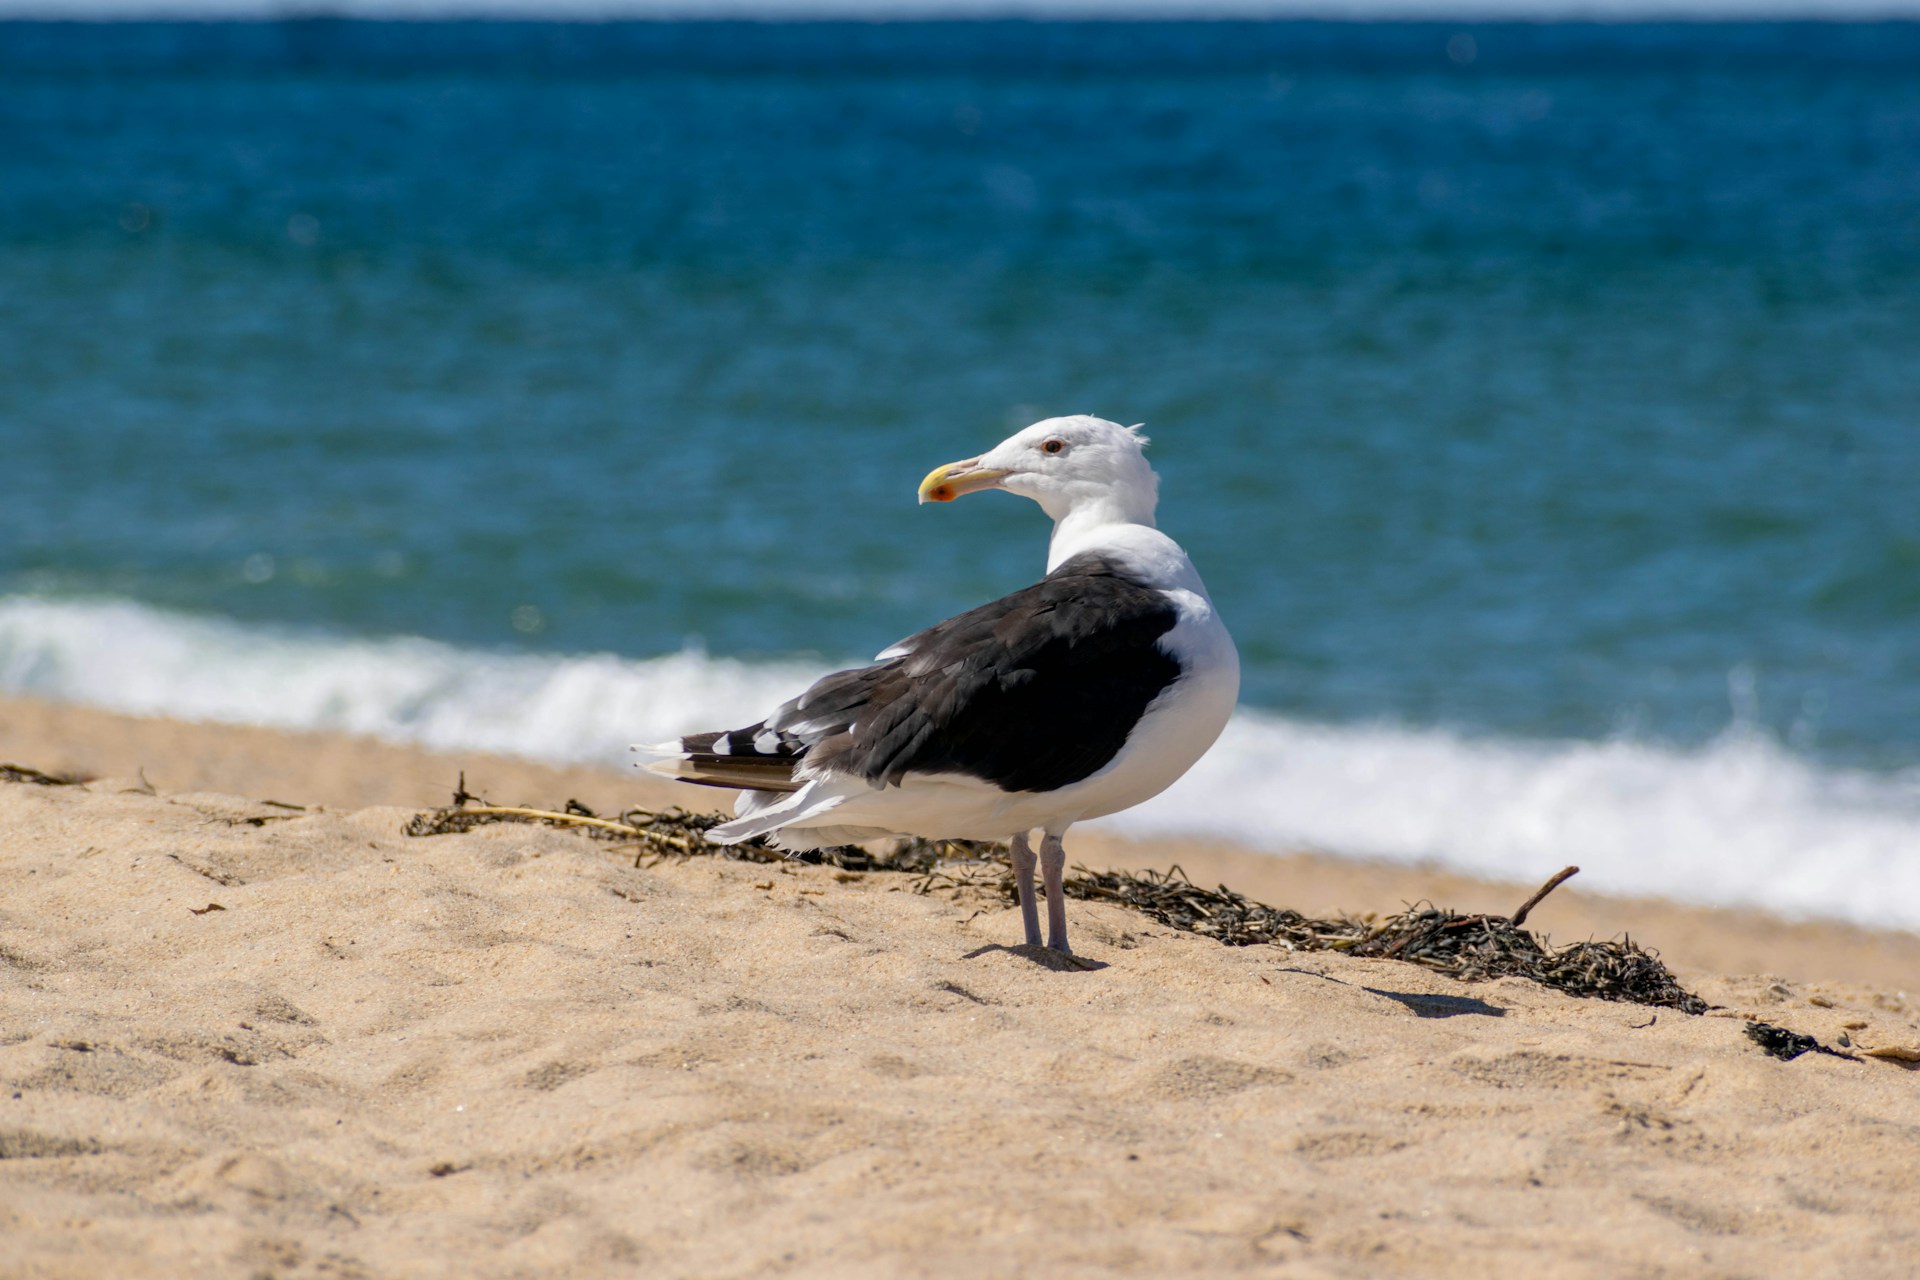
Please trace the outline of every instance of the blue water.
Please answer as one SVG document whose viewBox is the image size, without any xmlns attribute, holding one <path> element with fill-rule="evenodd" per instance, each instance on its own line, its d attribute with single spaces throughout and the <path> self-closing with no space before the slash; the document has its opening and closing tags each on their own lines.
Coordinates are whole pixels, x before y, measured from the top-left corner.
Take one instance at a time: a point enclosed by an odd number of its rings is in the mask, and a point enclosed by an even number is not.
<svg viewBox="0 0 1920 1280">
<path fill-rule="evenodd" d="M 1897 811 L 1892 847 L 1920 842 L 1920 601 L 1920 24 L 712 23 L 557 24 L 308 22 L 0 25 L 0 604 L 17 604 L 5 687 L 102 700 L 101 666 L 143 663 L 140 645 L 85 667 L 34 609 L 88 601 L 353 643 L 417 636 L 470 655 L 681 654 L 807 666 L 851 659 L 1039 573 L 1045 526 L 1032 506 L 999 494 L 916 510 L 918 477 L 1043 415 L 1085 411 L 1147 425 L 1163 481 L 1163 524 L 1188 546 L 1241 644 L 1247 708 L 1271 724 L 1399 732 L 1522 755 L 1635 746 L 1700 762 L 1738 735 L 1823 786 L 1845 777 Z"/>
</svg>

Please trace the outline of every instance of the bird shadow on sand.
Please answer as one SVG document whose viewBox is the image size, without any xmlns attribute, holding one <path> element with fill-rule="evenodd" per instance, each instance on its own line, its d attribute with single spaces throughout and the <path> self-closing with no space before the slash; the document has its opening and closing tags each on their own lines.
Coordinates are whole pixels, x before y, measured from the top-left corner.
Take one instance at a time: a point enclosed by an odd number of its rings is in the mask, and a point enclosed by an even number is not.
<svg viewBox="0 0 1920 1280">
<path fill-rule="evenodd" d="M 1106 963 L 1040 946 L 1030 945 L 1007 946 L 999 944 L 988 944 L 965 954 L 962 958 L 970 960 L 991 953 L 999 952 L 1025 959 L 1039 967 L 1055 972 L 1079 972 L 1100 970 L 1109 967 Z"/>
<path fill-rule="evenodd" d="M 1395 1001 L 1421 1018 L 1446 1018 L 1464 1015 L 1505 1017 L 1506 1009 L 1474 998 L 1436 994 L 1399 992 L 1370 987 L 1362 987 L 1368 992 Z"/>
<path fill-rule="evenodd" d="M 1505 1017 L 1506 1009 L 1471 997 L 1426 993 L 1399 992 L 1346 982 L 1330 975 L 1300 968 L 1280 967 L 1272 972 L 1297 974 L 1313 977 L 1342 986 L 1357 986 L 1361 990 L 1397 1002 L 1420 1018 L 1446 1018 L 1464 1015 Z"/>
</svg>

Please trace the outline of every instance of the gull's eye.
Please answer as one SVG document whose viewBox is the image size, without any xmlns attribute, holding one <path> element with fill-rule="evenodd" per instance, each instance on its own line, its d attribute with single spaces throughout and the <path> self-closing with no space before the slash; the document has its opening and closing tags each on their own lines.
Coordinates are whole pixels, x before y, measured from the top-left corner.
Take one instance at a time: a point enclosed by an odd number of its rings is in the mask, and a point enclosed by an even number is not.
<svg viewBox="0 0 1920 1280">
<path fill-rule="evenodd" d="M 1045 441 L 1041 447 L 1046 454 L 1055 455 L 1062 453 L 1065 448 L 1065 443 L 1061 440 L 1054 437 Z"/>
</svg>

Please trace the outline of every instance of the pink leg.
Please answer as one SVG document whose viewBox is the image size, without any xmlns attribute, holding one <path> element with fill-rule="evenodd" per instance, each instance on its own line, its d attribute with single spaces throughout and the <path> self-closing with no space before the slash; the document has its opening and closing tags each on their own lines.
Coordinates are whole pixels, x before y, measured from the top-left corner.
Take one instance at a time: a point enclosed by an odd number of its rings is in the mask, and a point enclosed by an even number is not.
<svg viewBox="0 0 1920 1280">
<path fill-rule="evenodd" d="M 1024 923 L 1026 946 L 1040 946 L 1041 938 L 1033 881 L 1035 857 L 1028 840 L 1028 833 L 1022 831 L 1011 838 L 1010 845 L 1011 863 Z"/>
<path fill-rule="evenodd" d="M 1044 836 L 1039 856 L 1041 874 L 1046 896 L 1048 916 L 1048 932 L 1047 947 L 1071 955 L 1067 939 L 1065 904 L 1063 888 L 1065 853 L 1060 836 L 1048 831 Z M 1030 929 L 1030 933 L 1037 941 L 1037 929 Z"/>
</svg>

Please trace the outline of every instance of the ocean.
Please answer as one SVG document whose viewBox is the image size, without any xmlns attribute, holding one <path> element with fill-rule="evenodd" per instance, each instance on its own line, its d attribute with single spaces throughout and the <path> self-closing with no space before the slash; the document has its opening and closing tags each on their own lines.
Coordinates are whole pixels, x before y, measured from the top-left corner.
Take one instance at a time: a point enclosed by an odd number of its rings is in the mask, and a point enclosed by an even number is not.
<svg viewBox="0 0 1920 1280">
<path fill-rule="evenodd" d="M 1189 548 L 1237 638 L 1245 667 L 1242 712 L 1217 750 L 1174 790 L 1113 825 L 1442 865 L 1530 882 L 1575 861 L 1588 887 L 1920 928 L 1920 23 L 403 22 L 0 23 L 0 691 L 168 715 L 323 728 L 560 760 L 625 761 L 627 743 L 752 719 L 815 675 L 1038 576 L 1047 529 L 1032 504 L 998 494 L 916 509 L 918 478 L 1042 416 L 1081 411 L 1145 425 L 1163 482 L 1162 524 Z"/>
</svg>

